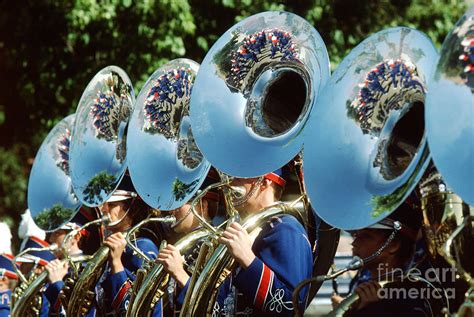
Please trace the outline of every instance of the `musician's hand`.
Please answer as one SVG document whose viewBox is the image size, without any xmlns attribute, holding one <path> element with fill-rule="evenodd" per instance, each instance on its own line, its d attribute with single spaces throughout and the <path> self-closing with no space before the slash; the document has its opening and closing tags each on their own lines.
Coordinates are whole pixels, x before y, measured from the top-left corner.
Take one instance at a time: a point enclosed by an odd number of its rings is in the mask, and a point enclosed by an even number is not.
<svg viewBox="0 0 474 317">
<path fill-rule="evenodd" d="M 256 256 L 252 250 L 252 246 L 255 238 L 248 234 L 246 230 L 238 223 L 234 222 L 227 228 L 219 239 L 219 242 L 227 246 L 231 254 L 235 259 L 244 269 L 248 268 L 255 258 Z"/>
<path fill-rule="evenodd" d="M 118 232 L 111 235 L 105 239 L 104 244 L 110 248 L 109 259 L 111 266 L 111 270 L 113 274 L 124 270 L 122 262 L 121 257 L 125 249 L 127 243 L 122 233 Z"/>
<path fill-rule="evenodd" d="M 179 251 L 173 245 L 169 244 L 161 250 L 157 257 L 157 261 L 162 264 L 164 268 L 177 282 L 180 287 L 184 287 L 190 277 L 184 269 L 184 260 Z"/>
<path fill-rule="evenodd" d="M 356 309 L 359 310 L 365 307 L 370 304 L 374 303 L 380 300 L 377 293 L 380 288 L 380 285 L 375 281 L 371 281 L 360 284 L 355 290 L 359 297 L 359 303 Z"/>
<path fill-rule="evenodd" d="M 67 262 L 59 260 L 60 259 L 55 259 L 48 264 L 45 269 L 47 270 L 48 274 L 48 280 L 51 284 L 56 282 L 59 281 L 63 280 L 64 276 L 67 274 L 69 266 Z"/>
<path fill-rule="evenodd" d="M 331 301 L 333 309 L 337 308 L 336 307 L 344 298 L 340 296 L 335 293 L 333 293 L 331 297 Z"/>
</svg>

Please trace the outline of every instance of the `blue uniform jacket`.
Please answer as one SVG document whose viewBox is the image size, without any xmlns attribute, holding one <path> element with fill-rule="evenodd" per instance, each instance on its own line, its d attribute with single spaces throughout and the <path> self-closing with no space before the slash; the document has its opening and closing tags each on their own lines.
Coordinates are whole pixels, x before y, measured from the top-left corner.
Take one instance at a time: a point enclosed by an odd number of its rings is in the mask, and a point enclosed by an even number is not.
<svg viewBox="0 0 474 317">
<path fill-rule="evenodd" d="M 121 258 L 125 270 L 114 274 L 110 273 L 110 267 L 107 265 L 106 269 L 95 289 L 96 293 L 96 299 L 94 305 L 85 316 L 90 317 L 105 314 L 110 315 L 121 316 L 125 315 L 126 310 L 128 306 L 130 295 L 128 291 L 131 287 L 134 280 L 136 271 L 142 266 L 142 259 L 138 256 L 134 254 L 132 249 L 127 246 Z M 45 293 L 51 305 L 50 315 L 64 316 L 64 311 L 60 305 L 59 294 L 64 285 L 64 281 L 58 281 L 48 287 Z M 158 253 L 158 249 L 154 243 L 148 238 L 138 238 L 135 245 L 150 258 L 155 259 Z M 154 316 L 161 313 L 161 303 L 156 306 Z"/>
<path fill-rule="evenodd" d="M 0 292 L 0 317 L 9 317 L 10 315 L 10 308 L 11 298 L 12 292 L 9 290 L 4 291 Z"/>
<path fill-rule="evenodd" d="M 114 274 L 110 273 L 110 268 L 104 273 L 105 277 L 102 281 L 100 287 L 103 289 L 104 299 L 103 303 L 105 304 L 103 311 L 115 313 L 116 316 L 124 316 L 130 300 L 130 294 L 128 290 L 132 287 L 132 284 L 136 277 L 135 274 L 138 269 L 142 267 L 142 259 L 137 255 L 133 254 L 133 250 L 127 246 L 121 258 L 125 270 Z M 150 258 L 155 259 L 158 253 L 158 248 L 149 238 L 138 238 L 136 241 L 136 246 Z M 154 316 L 161 314 L 161 303 L 156 305 Z"/>
<path fill-rule="evenodd" d="M 213 315 L 236 315 L 257 316 L 268 315 L 293 316 L 293 305 L 291 299 L 294 288 L 302 281 L 312 276 L 312 269 L 313 259 L 311 247 L 305 229 L 293 216 L 286 215 L 273 218 L 263 226 L 252 247 L 256 257 L 247 269 L 237 268 L 226 280 L 219 290 L 218 298 L 214 308 Z M 300 291 L 299 300 L 300 309 L 304 312 L 309 286 Z"/>
<path fill-rule="evenodd" d="M 174 284 L 172 288 L 173 292 L 174 293 L 169 295 L 170 301 L 170 313 L 174 316 L 179 316 L 186 294 L 190 284 L 191 278 L 189 278 L 186 284 L 182 289 L 177 284 L 172 278 L 169 282 Z M 196 260 L 199 254 L 200 249 L 203 242 L 207 239 L 201 239 L 195 243 L 193 247 L 184 254 L 185 262 L 190 263 Z M 199 227 L 194 230 L 197 230 L 201 227 Z"/>
<path fill-rule="evenodd" d="M 61 291 L 64 286 L 64 282 L 61 280 L 49 285 L 46 289 L 44 293 L 45 296 L 48 301 L 50 306 L 49 311 L 49 315 L 52 316 L 65 316 L 65 312 L 63 308 L 59 299 L 59 295 Z"/>
<path fill-rule="evenodd" d="M 48 286 L 48 284 L 46 284 L 45 288 L 41 291 L 42 303 L 40 312 L 39 316 L 42 317 L 50 316 L 49 315 L 49 310 L 50 306 L 49 302 L 46 297 L 44 292 L 45 290 Z"/>
<path fill-rule="evenodd" d="M 66 312 L 64 308 L 61 303 L 59 295 L 65 284 L 62 280 L 49 285 L 46 289 L 44 293 L 49 303 L 49 316 L 66 316 Z M 90 311 L 84 316 L 89 317 L 95 316 L 95 309 L 93 306 Z M 72 272 L 72 269 L 70 268 L 68 273 L 65 278 L 68 278 Z M 82 265 L 83 267 L 87 265 L 87 262 L 83 262 Z M 78 256 L 83 254 L 82 252 L 72 256 Z"/>
<path fill-rule="evenodd" d="M 0 317 L 8 317 L 10 316 L 10 312 L 11 298 L 12 292 L 9 290 L 5 290 L 7 291 L 0 292 Z M 49 303 L 46 298 L 44 292 L 41 292 L 42 300 L 42 304 L 39 316 L 44 317 L 48 316 L 49 304 Z"/>
</svg>

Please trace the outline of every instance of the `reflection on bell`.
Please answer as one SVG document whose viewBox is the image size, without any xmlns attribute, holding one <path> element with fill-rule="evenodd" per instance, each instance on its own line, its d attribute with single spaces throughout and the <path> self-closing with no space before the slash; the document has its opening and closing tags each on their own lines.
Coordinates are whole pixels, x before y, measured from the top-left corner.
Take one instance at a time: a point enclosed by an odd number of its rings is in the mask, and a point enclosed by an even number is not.
<svg viewBox="0 0 474 317">
<path fill-rule="evenodd" d="M 28 207 L 37 226 L 46 231 L 53 231 L 60 227 L 71 219 L 82 205 L 73 190 L 69 170 L 69 153 L 71 138 L 71 133 L 76 115 L 72 114 L 60 121 L 49 133 L 43 142 L 35 158 L 33 166 L 30 174 L 28 186 Z"/>
<path fill-rule="evenodd" d="M 130 121 L 127 138 L 128 150 L 128 164 L 131 177 L 135 187 L 142 198 L 149 206 L 163 210 L 170 210 L 178 208 L 192 198 L 204 180 L 209 170 L 210 165 L 201 153 L 195 143 L 189 116 L 189 100 L 195 77 L 199 67 L 197 63 L 188 59 L 177 59 L 167 63 L 159 68 L 151 75 L 138 95 L 136 105 Z"/>
<path fill-rule="evenodd" d="M 407 28 L 393 28 L 374 34 L 357 46 L 341 63 L 323 90 L 312 112 L 305 131 L 304 162 L 305 179 L 310 199 L 316 211 L 321 218 L 335 227 L 350 230 L 366 227 L 386 217 L 403 201 L 416 185 L 428 163 L 429 153 L 424 132 L 424 98 L 427 88 L 427 79 L 431 76 L 437 53 L 433 43 L 421 32 Z"/>
<path fill-rule="evenodd" d="M 329 76 L 329 61 L 327 51 L 322 39 L 318 33 L 308 22 L 296 15 L 285 12 L 264 12 L 245 19 L 228 30 L 214 45 L 207 54 L 202 64 L 192 91 L 190 108 L 193 131 L 198 147 L 213 166 L 232 176 L 247 177 L 259 176 L 279 168 L 293 158 L 302 148 L 301 133 L 312 107 Z"/>
<path fill-rule="evenodd" d="M 426 112 L 427 136 L 434 163 L 449 186 L 469 204 L 474 205 L 474 144 L 473 140 L 474 132 L 474 65 L 472 59 L 468 57 L 474 49 L 474 6 L 458 22 L 453 30 L 446 38 L 443 44 L 435 72 L 430 82 L 430 88 L 427 95 Z"/>
<path fill-rule="evenodd" d="M 76 120 L 73 131 L 74 138 L 71 144 L 70 154 L 71 158 L 70 167 L 73 188 L 80 200 L 87 206 L 94 207 L 103 204 L 110 196 L 118 185 L 126 170 L 126 154 L 125 131 L 136 100 L 131 82 L 127 74 L 117 66 L 108 66 L 97 73 L 89 83 L 82 95 L 76 113 Z"/>
</svg>

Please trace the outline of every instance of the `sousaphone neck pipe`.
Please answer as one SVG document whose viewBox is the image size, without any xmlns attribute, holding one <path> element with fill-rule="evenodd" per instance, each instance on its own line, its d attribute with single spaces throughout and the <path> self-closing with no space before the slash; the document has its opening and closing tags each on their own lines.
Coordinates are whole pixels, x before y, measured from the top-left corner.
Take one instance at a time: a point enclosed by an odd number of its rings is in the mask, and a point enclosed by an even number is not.
<svg viewBox="0 0 474 317">
<path fill-rule="evenodd" d="M 89 222 L 85 224 L 81 227 L 76 229 L 71 230 L 65 237 L 61 245 L 61 250 L 63 254 L 65 259 L 69 262 L 76 273 L 78 272 L 78 268 L 75 264 L 79 262 L 73 259 L 69 253 L 69 250 L 68 245 L 70 245 L 70 242 L 72 238 L 78 234 L 83 230 L 92 225 L 100 224 L 106 221 L 107 221 L 107 219 L 103 217 Z"/>
<path fill-rule="evenodd" d="M 173 223 L 175 223 L 177 219 L 173 216 L 166 216 L 164 217 L 150 217 L 146 219 L 143 220 L 136 225 L 128 231 L 128 232 L 125 239 L 126 239 L 127 245 L 143 259 L 148 262 L 152 260 L 137 247 L 135 245 L 130 239 L 130 237 L 134 236 L 135 232 L 141 228 L 142 226 L 151 222 Z"/>
<path fill-rule="evenodd" d="M 18 258 L 19 258 L 26 254 L 30 252 L 31 252 L 52 251 L 57 250 L 58 246 L 55 244 L 49 245 L 51 246 L 40 248 L 28 248 L 24 250 L 15 256 L 13 260 L 13 266 L 16 272 L 20 279 L 23 283 L 27 283 L 28 282 L 26 278 L 20 270 L 15 264 L 18 262 Z"/>
</svg>

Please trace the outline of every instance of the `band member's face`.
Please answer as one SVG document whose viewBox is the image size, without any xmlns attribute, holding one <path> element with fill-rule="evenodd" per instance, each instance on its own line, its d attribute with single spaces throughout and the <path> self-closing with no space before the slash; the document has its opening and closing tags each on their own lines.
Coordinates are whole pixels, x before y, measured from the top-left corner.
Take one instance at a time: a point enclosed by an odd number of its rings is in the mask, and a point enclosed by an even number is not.
<svg viewBox="0 0 474 317">
<path fill-rule="evenodd" d="M 49 238 L 49 243 L 51 244 L 55 244 L 60 247 L 61 247 L 65 237 L 67 233 L 67 231 L 63 230 L 57 230 L 53 232 L 52 232 Z"/>
<path fill-rule="evenodd" d="M 373 254 L 385 243 L 387 236 L 385 230 L 373 229 L 363 229 L 355 231 L 353 234 L 354 239 L 352 243 L 353 249 L 353 255 L 359 257 L 363 259 L 368 257 Z M 382 254 L 371 262 L 369 263 L 379 263 L 383 262 L 384 258 L 384 251 Z"/>
<path fill-rule="evenodd" d="M 251 193 L 253 187 L 256 186 L 256 182 L 258 181 L 258 178 L 234 178 L 231 184 L 233 186 L 237 186 L 245 189 L 245 196 L 247 200 L 243 203 L 235 206 L 238 211 L 244 211 L 249 212 L 256 211 L 253 209 L 261 209 L 255 206 L 258 206 L 258 189 L 248 197 L 249 193 Z"/>
<path fill-rule="evenodd" d="M 173 229 L 176 233 L 186 233 L 191 231 L 192 230 L 193 220 L 193 216 L 191 213 L 187 214 L 190 210 L 191 206 L 188 202 L 182 206 L 172 211 L 172 215 L 174 215 L 176 219 L 177 222 L 180 221 L 180 223 L 176 225 Z"/>
<path fill-rule="evenodd" d="M 173 229 L 176 233 L 189 233 L 198 225 L 198 221 L 190 210 L 191 206 L 190 201 L 181 207 L 176 209 L 172 211 L 172 215 L 174 215 L 176 219 L 177 225 L 174 226 Z M 209 220 L 207 214 L 207 201 L 203 198 L 200 203 L 195 206 L 195 210 L 207 220 Z"/>
<path fill-rule="evenodd" d="M 126 201 L 118 201 L 116 202 L 106 202 L 102 205 L 101 210 L 102 213 L 109 216 L 111 221 L 112 222 L 116 221 L 120 219 L 124 216 L 127 211 L 127 206 L 128 206 Z"/>
<path fill-rule="evenodd" d="M 1 292 L 5 291 L 9 289 L 9 282 L 8 278 L 4 277 L 3 277 L 1 278 L 0 279 L 0 292 Z"/>
</svg>

